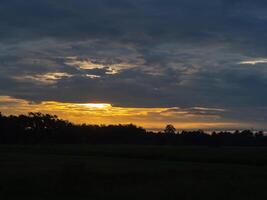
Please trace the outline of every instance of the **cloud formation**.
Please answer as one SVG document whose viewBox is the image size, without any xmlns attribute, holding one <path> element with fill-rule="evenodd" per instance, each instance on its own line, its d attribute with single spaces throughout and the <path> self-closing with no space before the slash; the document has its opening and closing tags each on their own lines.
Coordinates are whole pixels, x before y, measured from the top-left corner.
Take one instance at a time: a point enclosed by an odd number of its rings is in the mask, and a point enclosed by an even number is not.
<svg viewBox="0 0 267 200">
<path fill-rule="evenodd" d="M 249 1 L 245 0 L 206 0 L 197 2 L 192 0 L 141 0 L 137 1 L 125 0 L 92 0 L 88 1 L 78 0 L 55 1 L 29 0 L 25 1 L 11 0 L 2 0 L 0 6 L 1 19 L 0 44 L 0 95 L 24 100 L 37 103 L 51 101 L 80 103 L 101 102 L 120 107 L 173 108 L 177 107 L 186 109 L 199 107 L 232 110 L 226 115 L 227 119 L 242 121 L 253 120 L 241 114 L 245 110 L 249 113 L 256 113 L 254 121 L 261 120 L 267 107 L 267 64 L 266 60 L 267 52 L 266 41 L 267 3 L 262 0 Z"/>
</svg>

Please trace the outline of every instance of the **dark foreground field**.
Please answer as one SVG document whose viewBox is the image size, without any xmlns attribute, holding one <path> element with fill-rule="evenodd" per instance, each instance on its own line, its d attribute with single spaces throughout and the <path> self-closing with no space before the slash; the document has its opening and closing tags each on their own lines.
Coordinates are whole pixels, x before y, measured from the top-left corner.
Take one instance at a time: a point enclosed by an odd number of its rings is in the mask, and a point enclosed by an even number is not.
<svg viewBox="0 0 267 200">
<path fill-rule="evenodd" d="M 36 200 L 43 199 L 55 200 L 82 199 L 141 199 L 149 200 L 188 199 L 203 199 L 248 200 L 262 200 L 267 199 L 267 148 L 234 148 L 166 147 L 120 146 L 68 146 L 0 146 L 0 199 L 32 199 Z"/>
</svg>

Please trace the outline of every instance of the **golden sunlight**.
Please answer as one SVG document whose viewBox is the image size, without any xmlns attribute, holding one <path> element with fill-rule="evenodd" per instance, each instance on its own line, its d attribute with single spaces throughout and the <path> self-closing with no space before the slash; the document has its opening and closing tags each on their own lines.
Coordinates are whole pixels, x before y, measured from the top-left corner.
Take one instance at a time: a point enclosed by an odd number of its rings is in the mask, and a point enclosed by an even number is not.
<svg viewBox="0 0 267 200">
<path fill-rule="evenodd" d="M 107 103 L 67 103 L 51 101 L 46 101 L 39 103 L 34 103 L 21 99 L 17 99 L 7 96 L 0 96 L 0 110 L 3 114 L 12 115 L 26 114 L 29 112 L 39 112 L 43 113 L 54 114 L 62 118 L 78 124 L 86 123 L 87 124 L 128 124 L 132 123 L 151 130 L 162 129 L 167 124 L 171 123 L 178 129 L 209 129 L 231 127 L 242 127 L 242 123 L 235 121 L 229 121 L 222 119 L 220 115 L 225 112 L 223 109 L 213 108 L 204 108 L 200 107 L 190 108 L 181 108 L 177 107 L 171 108 L 142 108 L 120 107 L 113 106 Z"/>
<path fill-rule="evenodd" d="M 76 105 L 89 108 L 96 109 L 106 109 L 112 107 L 111 104 L 99 103 L 86 103 L 84 104 L 76 104 Z"/>
</svg>

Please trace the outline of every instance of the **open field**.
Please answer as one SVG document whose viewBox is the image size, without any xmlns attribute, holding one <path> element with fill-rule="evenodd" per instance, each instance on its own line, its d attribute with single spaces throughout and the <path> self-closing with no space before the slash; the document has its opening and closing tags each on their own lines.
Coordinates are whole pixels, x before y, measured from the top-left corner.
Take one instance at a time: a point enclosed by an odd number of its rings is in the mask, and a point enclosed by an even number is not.
<svg viewBox="0 0 267 200">
<path fill-rule="evenodd" d="M 37 200 L 42 199 L 97 199 L 156 199 L 160 200 L 171 199 L 219 199 L 248 200 L 267 199 L 267 148 L 216 148 L 194 147 L 126 146 L 122 145 L 114 146 L 93 146 L 57 145 L 55 146 L 0 146 L 0 199 L 33 199 Z"/>
</svg>

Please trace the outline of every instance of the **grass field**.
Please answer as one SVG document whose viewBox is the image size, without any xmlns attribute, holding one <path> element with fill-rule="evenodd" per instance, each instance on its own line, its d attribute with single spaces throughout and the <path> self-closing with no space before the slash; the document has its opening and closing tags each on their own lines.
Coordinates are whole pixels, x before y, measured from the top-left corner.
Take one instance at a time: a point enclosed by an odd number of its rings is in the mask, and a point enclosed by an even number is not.
<svg viewBox="0 0 267 200">
<path fill-rule="evenodd" d="M 112 199 L 160 200 L 179 199 L 185 200 L 189 199 L 236 200 L 262 200 L 267 199 L 267 148 L 222 148 L 188 147 L 164 147 L 142 146 L 125 146 L 121 145 L 115 146 L 96 146 L 58 145 L 56 146 L 0 146 L 0 199 L 28 199 L 32 200 L 47 199 L 62 199 L 66 200 L 71 199 L 85 200 Z"/>
</svg>

